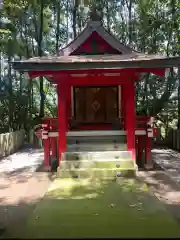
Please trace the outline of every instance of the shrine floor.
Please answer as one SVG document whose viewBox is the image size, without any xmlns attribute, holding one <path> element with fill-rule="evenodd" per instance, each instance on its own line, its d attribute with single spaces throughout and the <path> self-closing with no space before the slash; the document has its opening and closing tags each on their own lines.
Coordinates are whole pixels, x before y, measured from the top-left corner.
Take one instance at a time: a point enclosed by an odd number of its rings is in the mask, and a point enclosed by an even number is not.
<svg viewBox="0 0 180 240">
<path fill-rule="evenodd" d="M 140 183 L 133 179 L 118 178 L 116 181 L 102 181 L 95 179 L 91 180 L 71 179 L 55 179 L 52 183 L 45 197 L 37 204 L 35 209 L 26 222 L 19 229 L 12 229 L 8 236 L 10 238 L 69 238 L 100 237 L 176 237 L 180 236 L 180 225 L 167 210 L 164 204 L 157 199 L 151 192 L 145 183 Z"/>
</svg>

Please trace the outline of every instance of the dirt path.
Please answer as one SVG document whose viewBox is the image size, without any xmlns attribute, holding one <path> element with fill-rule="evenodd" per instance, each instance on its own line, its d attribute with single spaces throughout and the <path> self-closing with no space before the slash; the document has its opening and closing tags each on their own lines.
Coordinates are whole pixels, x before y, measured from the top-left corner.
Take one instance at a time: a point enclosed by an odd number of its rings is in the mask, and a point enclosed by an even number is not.
<svg viewBox="0 0 180 240">
<path fill-rule="evenodd" d="M 138 175 L 142 181 L 148 185 L 150 189 L 160 201 L 164 203 L 169 210 L 171 211 L 175 218 L 179 220 L 180 222 L 180 153 L 173 150 L 167 149 L 153 149 L 152 153 L 153 159 L 157 164 L 161 166 L 162 169 L 157 171 L 151 171 L 139 172 Z"/>
<path fill-rule="evenodd" d="M 36 204 L 44 195 L 50 183 L 50 175 L 46 172 L 38 172 L 37 170 L 40 166 L 42 164 L 43 156 L 42 150 L 29 148 L 24 148 L 19 152 L 8 157 L 4 159 L 0 162 L 0 235 L 4 234 L 4 229 L 9 230 L 20 223 L 20 221 L 24 221 L 33 210 Z"/>
<path fill-rule="evenodd" d="M 170 178 L 178 184 L 180 184 L 180 153 L 176 151 L 169 149 L 164 149 L 160 148 L 162 149 L 153 149 L 152 152 L 152 156 L 154 161 L 161 166 L 161 167 L 166 173 Z"/>
</svg>

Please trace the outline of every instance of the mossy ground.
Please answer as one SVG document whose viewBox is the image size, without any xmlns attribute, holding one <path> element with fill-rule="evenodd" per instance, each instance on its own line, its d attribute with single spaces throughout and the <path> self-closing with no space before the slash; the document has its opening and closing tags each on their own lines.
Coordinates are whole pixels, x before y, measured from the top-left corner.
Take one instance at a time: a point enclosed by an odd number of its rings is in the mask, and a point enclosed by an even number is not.
<svg viewBox="0 0 180 240">
<path fill-rule="evenodd" d="M 164 205 L 157 199 L 149 193 L 148 189 L 145 185 L 141 185 L 133 179 L 128 179 L 120 178 L 115 181 L 106 181 L 82 179 L 82 180 L 65 179 L 56 179 L 42 201 L 37 204 L 36 208 L 25 224 L 19 229 L 11 231 L 7 237 L 28 238 L 65 238 L 104 237 L 176 237 L 180 236 L 180 226 L 166 209 Z"/>
</svg>

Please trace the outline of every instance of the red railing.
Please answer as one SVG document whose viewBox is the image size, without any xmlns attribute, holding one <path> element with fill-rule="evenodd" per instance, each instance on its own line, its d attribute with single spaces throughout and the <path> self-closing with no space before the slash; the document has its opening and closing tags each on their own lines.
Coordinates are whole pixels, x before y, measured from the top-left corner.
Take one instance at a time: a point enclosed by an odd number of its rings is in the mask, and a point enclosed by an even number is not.
<svg viewBox="0 0 180 240">
<path fill-rule="evenodd" d="M 90 124 L 77 122 L 77 125 L 76 130 L 112 130 L 112 123 L 103 124 L 99 123 Z M 43 121 L 43 127 L 47 130 L 51 132 L 56 131 L 58 131 L 58 118 L 44 118 Z M 145 129 L 147 128 L 147 124 L 150 120 L 151 117 L 143 116 L 136 116 L 136 121 L 135 126 L 136 124 L 136 129 Z M 69 119 L 69 123 L 68 126 L 69 130 L 73 130 L 73 128 L 72 119 Z M 121 121 L 121 129 L 125 129 L 124 122 L 124 118 L 121 118 L 120 123 Z"/>
<path fill-rule="evenodd" d="M 56 131 L 58 131 L 58 118 L 44 118 L 43 121 L 43 125 L 47 125 L 45 128 L 49 131 L 51 132 Z"/>
<path fill-rule="evenodd" d="M 35 133 L 38 137 L 43 139 L 44 147 L 44 166 L 47 167 L 51 166 L 53 159 L 58 159 L 58 134 L 55 134 L 49 137 L 49 132 L 58 132 L 58 118 L 44 118 L 42 122 L 44 123 L 37 125 L 35 129 Z M 77 129 L 79 130 L 110 130 L 114 129 L 111 122 L 108 124 L 102 124 L 98 126 L 97 124 L 95 125 L 91 125 L 91 128 L 87 128 L 88 125 L 84 125 L 84 129 L 83 128 L 83 124 Z M 146 130 L 147 128 L 147 124 L 150 120 L 150 117 L 141 116 L 137 116 L 135 124 L 136 124 L 136 130 Z M 145 141 L 143 139 L 144 136 L 146 139 L 147 135 L 145 133 L 143 136 L 139 136 L 136 138 L 138 141 L 138 156 L 142 156 L 142 146 L 141 141 Z M 122 117 L 121 122 L 119 119 L 120 126 L 122 127 L 118 129 L 121 130 L 125 129 L 124 124 L 124 120 Z M 71 127 L 71 123 L 72 119 L 70 119 L 69 122 L 69 130 L 73 130 Z M 150 148 L 148 144 L 145 148 Z M 153 131 L 157 130 L 153 128 Z M 76 130 L 77 128 L 73 129 Z M 118 123 L 118 118 L 117 121 Z M 101 126 L 102 128 L 99 127 Z M 109 126 L 108 128 L 106 127 Z"/>
</svg>

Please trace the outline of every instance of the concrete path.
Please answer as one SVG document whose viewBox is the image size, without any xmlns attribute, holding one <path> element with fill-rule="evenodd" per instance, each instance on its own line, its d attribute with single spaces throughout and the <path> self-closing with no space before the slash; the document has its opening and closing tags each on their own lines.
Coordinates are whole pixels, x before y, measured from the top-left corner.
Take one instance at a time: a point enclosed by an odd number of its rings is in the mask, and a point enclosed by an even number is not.
<svg viewBox="0 0 180 240">
<path fill-rule="evenodd" d="M 31 172 L 35 172 L 38 167 L 42 164 L 43 158 L 43 150 L 41 149 L 37 149 L 30 147 L 32 146 L 27 145 L 21 150 L 16 153 L 13 154 L 0 160 L 0 173 L 12 173 L 15 171 L 27 170 Z"/>
<path fill-rule="evenodd" d="M 165 170 L 166 174 L 174 181 L 178 184 L 180 185 L 180 153 L 176 151 L 169 149 L 153 149 L 152 152 L 152 156 L 154 161 L 159 165 L 160 165 L 163 170 Z"/>
<path fill-rule="evenodd" d="M 1 160 L 0 161 L 0 229 L 4 227 L 10 229 L 20 222 L 18 221 L 24 221 L 27 217 L 33 210 L 36 204 L 44 195 L 49 186 L 50 182 L 50 178 L 49 173 L 38 170 L 42 164 L 43 158 L 43 151 L 40 149 L 35 149 L 28 146 L 16 153 Z M 1 236 L 1 230 L 0 233 Z"/>
<path fill-rule="evenodd" d="M 152 152 L 152 156 L 154 161 L 159 165 L 160 165 L 161 169 L 157 170 L 149 171 L 143 171 L 138 172 L 138 175 L 143 182 L 147 184 L 157 198 L 166 205 L 167 209 L 171 212 L 178 221 L 180 221 L 180 153 L 173 150 L 168 149 L 164 149 L 160 148 L 162 149 L 153 149 Z"/>
</svg>

